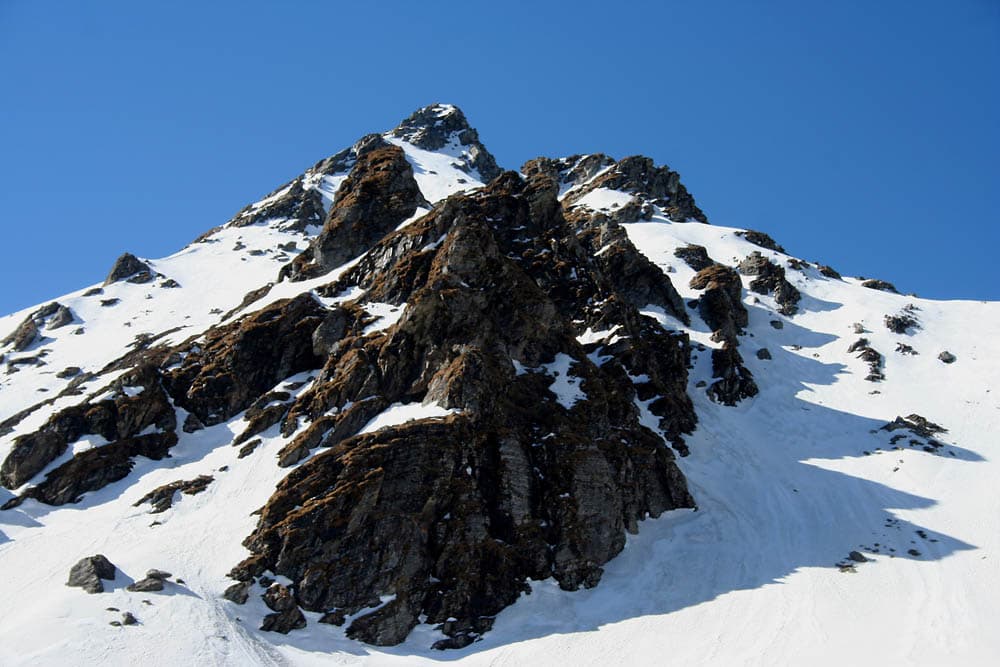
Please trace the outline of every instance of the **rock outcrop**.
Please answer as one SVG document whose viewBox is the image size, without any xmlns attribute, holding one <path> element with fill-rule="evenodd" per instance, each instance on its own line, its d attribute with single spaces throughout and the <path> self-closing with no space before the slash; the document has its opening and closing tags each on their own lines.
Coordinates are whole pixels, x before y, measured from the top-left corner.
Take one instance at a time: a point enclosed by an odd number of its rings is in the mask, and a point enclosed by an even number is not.
<svg viewBox="0 0 1000 667">
<path fill-rule="evenodd" d="M 797 304 L 801 298 L 800 292 L 786 278 L 785 269 L 770 261 L 759 252 L 755 251 L 739 263 L 739 270 L 743 275 L 756 276 L 749 286 L 750 290 L 762 294 L 768 294 L 772 293 L 781 313 L 785 315 L 794 315 L 797 311 Z"/>
<path fill-rule="evenodd" d="M 86 557 L 77 562 L 70 570 L 67 586 L 83 588 L 87 592 L 93 594 L 104 592 L 103 580 L 113 581 L 116 576 L 116 567 L 103 555 L 100 554 Z"/>
</svg>

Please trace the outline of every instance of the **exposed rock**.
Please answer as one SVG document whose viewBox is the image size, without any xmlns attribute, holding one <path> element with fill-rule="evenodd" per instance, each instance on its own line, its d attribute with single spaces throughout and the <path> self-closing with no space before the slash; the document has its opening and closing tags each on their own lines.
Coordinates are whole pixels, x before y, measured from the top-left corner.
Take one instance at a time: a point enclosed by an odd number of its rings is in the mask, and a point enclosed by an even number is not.
<svg viewBox="0 0 1000 667">
<path fill-rule="evenodd" d="M 57 377 L 61 379 L 66 379 L 74 377 L 81 373 L 81 368 L 74 366 L 69 366 L 64 369 L 56 374 L 56 378 Z"/>
<path fill-rule="evenodd" d="M 778 244 L 768 235 L 762 232 L 750 230 L 737 232 L 737 236 L 741 236 L 749 242 L 764 248 L 787 254 L 786 250 Z"/>
<path fill-rule="evenodd" d="M 451 105 L 434 104 L 415 112 L 392 131 L 392 135 L 402 139 L 422 149 L 434 151 L 445 147 L 448 143 L 453 142 L 464 149 L 456 160 L 461 169 L 469 173 L 476 171 L 483 182 L 489 182 L 500 174 L 502 170 L 498 167 L 494 158 L 480 142 L 476 130 L 470 127 L 462 111 Z"/>
<path fill-rule="evenodd" d="M 784 323 L 780 320 L 770 320 L 769 323 L 774 329 L 779 330 L 783 329 L 784 325 Z"/>
<path fill-rule="evenodd" d="M 270 223 L 285 231 L 305 231 L 309 225 L 321 226 L 325 215 L 322 195 L 319 189 L 306 186 L 305 176 L 299 176 L 291 182 L 269 194 L 260 203 L 249 205 L 236 214 L 229 224 L 235 227 L 245 227 L 257 224 Z M 238 242 L 238 249 L 242 249 L 243 244 Z"/>
<path fill-rule="evenodd" d="M 257 438 L 257 439 L 252 440 L 241 447 L 238 453 L 237 458 L 244 458 L 252 453 L 262 443 L 261 439 Z"/>
<path fill-rule="evenodd" d="M 104 591 L 102 580 L 114 581 L 116 574 L 116 567 L 104 556 L 99 554 L 94 556 L 86 557 L 77 562 L 70 570 L 67 586 L 83 588 L 88 594 L 100 593 Z"/>
<path fill-rule="evenodd" d="M 703 246 L 695 245 L 688 245 L 674 249 L 674 255 L 682 260 L 692 269 L 696 271 L 700 271 L 713 265 L 713 260 L 708 256 L 707 251 Z"/>
<path fill-rule="evenodd" d="M 115 262 L 103 284 L 106 286 L 110 284 L 124 280 L 139 274 L 146 274 L 152 277 L 152 272 L 149 266 L 130 253 L 123 253 Z"/>
<path fill-rule="evenodd" d="M 861 563 L 868 562 L 869 559 L 858 551 L 851 551 L 848 556 L 848 559 L 856 563 Z"/>
<path fill-rule="evenodd" d="M 763 360 L 771 360 L 772 358 L 771 354 L 768 349 L 762 348 L 757 350 L 756 355 L 758 359 Z"/>
<path fill-rule="evenodd" d="M 872 289 L 894 293 L 898 293 L 897 289 L 890 283 L 886 281 L 875 279 L 870 279 L 862 282 L 862 286 L 867 288 Z"/>
<path fill-rule="evenodd" d="M 917 355 L 918 353 L 912 346 L 902 343 L 897 343 L 895 352 L 906 355 Z"/>
<path fill-rule="evenodd" d="M 164 579 L 157 577 L 146 577 L 146 578 L 136 581 L 126 587 L 127 590 L 133 592 L 156 592 L 164 590 Z"/>
<path fill-rule="evenodd" d="M 898 416 L 892 421 L 882 426 L 880 430 L 890 431 L 890 432 L 901 429 L 905 429 L 918 436 L 925 438 L 931 438 L 937 434 L 947 432 L 947 429 L 917 414 L 911 414 L 905 418 Z"/>
<path fill-rule="evenodd" d="M 294 629 L 300 629 L 306 626 L 306 620 L 289 589 L 282 585 L 275 583 L 270 586 L 262 597 L 266 605 L 276 613 L 265 616 L 260 629 L 285 634 Z"/>
<path fill-rule="evenodd" d="M 762 294 L 773 293 L 775 300 L 779 305 L 779 312 L 786 315 L 791 315 L 797 312 L 797 304 L 801 297 L 799 291 L 785 278 L 785 269 L 775 264 L 762 255 L 757 250 L 740 262 L 739 269 L 742 274 L 756 276 L 749 286 L 752 291 Z"/>
<path fill-rule="evenodd" d="M 18 326 L 16 330 L 1 341 L 0 345 L 11 345 L 15 351 L 23 351 L 32 345 L 39 338 L 39 329 L 33 317 L 29 316 Z"/>
<path fill-rule="evenodd" d="M 898 334 L 904 334 L 908 333 L 908 329 L 915 329 L 919 328 L 918 320 L 908 312 L 905 311 L 895 315 L 886 315 L 884 319 L 885 326 L 891 331 Z"/>
<path fill-rule="evenodd" d="M 107 299 L 101 299 L 101 307 L 111 307 L 116 305 L 120 302 L 120 298 L 111 298 Z"/>
<path fill-rule="evenodd" d="M 849 346 L 848 351 L 850 353 L 858 352 L 858 357 L 869 364 L 869 374 L 865 379 L 869 381 L 876 382 L 883 380 L 885 377 L 882 369 L 884 360 L 882 355 L 870 346 L 867 338 L 862 337 Z"/>
<path fill-rule="evenodd" d="M 171 573 L 156 569 L 149 569 L 146 574 L 146 578 L 155 579 L 166 580 L 173 576 Z"/>
<path fill-rule="evenodd" d="M 956 356 L 948 351 L 943 351 L 938 355 L 938 359 L 946 364 L 950 364 L 956 361 Z"/>
<path fill-rule="evenodd" d="M 842 275 L 830 266 L 820 264 L 817 267 L 822 276 L 838 280 L 842 279 Z"/>
<path fill-rule="evenodd" d="M 201 475 L 194 479 L 186 481 L 176 481 L 156 488 L 139 499 L 133 506 L 138 506 L 147 502 L 152 505 L 151 513 L 162 513 L 172 506 L 175 493 L 179 491 L 188 495 L 195 495 L 205 490 L 214 479 L 213 476 Z"/>
<path fill-rule="evenodd" d="M 72 323 L 75 319 L 71 310 L 65 306 L 60 304 L 55 312 L 48 321 L 47 328 L 51 330 L 57 329 Z"/>
<path fill-rule="evenodd" d="M 248 582 L 237 582 L 228 587 L 224 592 L 222 597 L 237 604 L 241 605 L 246 603 L 249 597 L 249 593 L 251 584 Z"/>
<path fill-rule="evenodd" d="M 401 148 L 391 145 L 368 152 L 358 159 L 351 172 L 339 188 L 334 206 L 326 220 L 320 233 L 311 243 L 309 247 L 282 270 L 282 275 L 287 275 L 296 280 L 321 275 L 362 254 L 414 213 L 419 205 L 428 207 L 413 176 L 413 170 Z"/>
<path fill-rule="evenodd" d="M 722 348 L 714 349 L 712 353 L 713 378 L 719 378 L 710 385 L 707 391 L 709 397 L 715 401 L 732 407 L 741 400 L 755 396 L 759 391 L 751 373 L 743 364 L 743 360 L 736 347 L 724 343 Z"/>
<path fill-rule="evenodd" d="M 138 624 L 138 619 L 130 612 L 124 612 L 122 616 L 122 620 L 121 622 L 123 626 L 129 626 Z"/>
<path fill-rule="evenodd" d="M 689 283 L 692 289 L 706 290 L 698 300 L 699 315 L 714 332 L 712 338 L 717 341 L 729 341 L 735 345 L 737 336 L 749 322 L 748 314 L 742 302 L 742 283 L 737 272 L 728 267 L 716 264 L 699 271 Z"/>
</svg>

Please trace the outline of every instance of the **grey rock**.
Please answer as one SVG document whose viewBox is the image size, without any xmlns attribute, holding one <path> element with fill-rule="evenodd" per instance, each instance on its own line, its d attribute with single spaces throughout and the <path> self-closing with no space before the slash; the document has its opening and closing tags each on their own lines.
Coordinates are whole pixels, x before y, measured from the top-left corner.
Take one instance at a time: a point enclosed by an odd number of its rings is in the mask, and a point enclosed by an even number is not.
<svg viewBox="0 0 1000 667">
<path fill-rule="evenodd" d="M 857 563 L 861 563 L 868 562 L 869 559 L 858 551 L 851 551 L 848 556 L 850 560 Z"/>
<path fill-rule="evenodd" d="M 133 583 L 126 587 L 128 591 L 135 592 L 151 592 L 162 591 L 164 588 L 164 581 L 160 578 L 147 577 Z"/>
<path fill-rule="evenodd" d="M 151 270 L 149 266 L 130 253 L 125 253 L 118 257 L 104 282 L 104 286 L 127 279 L 141 272 L 145 272 L 151 274 Z"/>
<path fill-rule="evenodd" d="M 246 603 L 249 597 L 250 582 L 236 582 L 227 588 L 222 595 L 223 598 L 241 605 Z"/>
<path fill-rule="evenodd" d="M 762 348 L 757 350 L 756 357 L 761 360 L 771 360 L 772 358 L 771 354 L 767 348 Z"/>
<path fill-rule="evenodd" d="M 938 359 L 946 364 L 950 364 L 956 361 L 956 356 L 948 351 L 943 351 L 938 355 Z"/>
<path fill-rule="evenodd" d="M 88 594 L 100 593 L 104 591 L 102 580 L 114 580 L 116 575 L 116 567 L 104 556 L 100 554 L 80 559 L 70 570 L 67 586 L 83 588 Z"/>
<path fill-rule="evenodd" d="M 156 569 L 149 569 L 146 574 L 146 578 L 153 579 L 157 579 L 164 580 L 168 579 L 173 576 L 171 573 Z"/>
<path fill-rule="evenodd" d="M 129 626 L 138 624 L 138 619 L 130 612 L 124 612 L 122 616 L 122 622 L 121 622 L 123 626 Z"/>
</svg>

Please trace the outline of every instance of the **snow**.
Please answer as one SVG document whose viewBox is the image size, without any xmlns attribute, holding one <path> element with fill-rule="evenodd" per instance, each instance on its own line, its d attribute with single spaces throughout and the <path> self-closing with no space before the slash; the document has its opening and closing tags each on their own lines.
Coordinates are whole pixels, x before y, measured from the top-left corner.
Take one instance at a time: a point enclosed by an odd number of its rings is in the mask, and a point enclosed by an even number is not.
<svg viewBox="0 0 1000 667">
<path fill-rule="evenodd" d="M 688 382 L 700 425 L 686 440 L 692 454 L 678 460 L 699 507 L 645 520 L 593 589 L 566 593 L 551 580 L 530 582 L 531 593 L 498 615 L 493 631 L 466 649 L 441 653 L 427 648 L 442 634 L 429 625 L 418 626 L 402 646 L 384 648 L 360 645 L 308 612 L 309 627 L 284 636 L 257 630 L 267 610 L 256 589 L 245 607 L 221 600 L 229 569 L 249 554 L 241 542 L 257 523 L 254 515 L 289 471 L 275 464 L 276 453 L 291 439 L 272 426 L 255 452 L 242 460 L 228 443 L 247 426 L 243 416 L 180 438 L 169 459 L 156 462 L 139 457 L 133 474 L 68 506 L 51 507 L 32 501 L 0 513 L 0 665 L 217 665 L 664 664 L 724 665 L 843 664 L 993 665 L 1000 653 L 1000 496 L 993 487 L 1000 474 L 1000 390 L 1000 303 L 940 302 L 875 291 L 807 269 L 786 271 L 804 297 L 794 318 L 777 314 L 771 297 L 745 295 L 750 321 L 740 349 L 762 392 L 734 408 L 714 404 L 696 384 L 711 381 L 711 333 L 693 310 L 690 327 L 651 304 L 641 310 L 667 329 L 686 332 L 697 347 Z M 246 292 L 274 281 L 283 262 L 276 245 L 294 240 L 303 249 L 310 235 L 284 231 L 273 221 L 244 228 L 226 227 L 151 266 L 181 287 L 116 283 L 90 298 L 80 290 L 55 299 L 74 310 L 76 323 L 43 333 L 46 339 L 15 358 L 47 351 L 44 365 L 0 375 L 0 420 L 59 392 L 67 383 L 54 374 L 72 364 L 94 373 L 121 354 L 137 335 L 182 327 L 164 339 L 173 344 L 201 334 L 241 302 Z M 657 210 L 652 220 L 624 225 L 631 242 L 668 276 L 686 302 L 700 294 L 687 285 L 694 272 L 672 254 L 680 245 L 700 244 L 714 260 L 731 264 L 755 250 L 784 265 L 789 256 L 758 247 L 737 236 L 735 227 L 671 222 Z M 460 146 L 433 154 L 392 138 L 407 153 L 424 196 L 432 202 L 482 183 L 454 166 Z M 883 423 L 915 412 L 948 428 L 936 454 L 902 443 L 894 450 Z M 103 552 L 120 570 L 106 594 L 90 595 L 64 585 L 68 570 L 81 557 Z M 84 383 L 85 395 L 57 398 L 0 438 L 0 457 L 5 457 L 17 436 L 37 429 L 54 411 L 108 391 L 120 370 Z M 134 502 L 157 486 L 202 474 L 215 477 L 206 490 L 155 516 Z M 516 374 L 545 372 L 562 407 L 587 399 L 569 355 L 559 354 L 551 364 L 529 369 L 512 359 Z M 434 404 L 392 404 L 361 431 L 456 413 Z M 885 360 L 885 382 L 866 382 L 866 365 L 847 351 L 856 321 Z M 318 280 L 275 284 L 266 296 L 228 320 L 334 281 L 350 264 Z M 129 593 L 124 587 L 153 567 L 170 571 L 186 583 L 170 583 L 162 593 Z M 922 326 L 908 335 L 892 334 L 881 321 L 913 303 Z M 576 204 L 608 211 L 631 201 L 628 194 L 598 188 Z M 405 307 L 361 302 L 377 319 L 368 333 L 392 326 Z M 873 559 L 847 573 L 834 566 L 854 549 Z M 0 318 L 0 338 L 13 330 L 37 306 Z M 582 345 L 613 341 L 617 332 L 587 330 L 577 338 Z M 106 607 L 134 612 L 141 625 L 124 629 L 107 625 L 121 616 Z M 309 182 L 327 197 L 340 184 L 336 175 Z M 659 420 L 638 400 L 639 419 L 656 433 Z M 73 452 L 108 443 L 91 435 L 74 444 Z M 914 346 L 919 356 L 895 354 L 897 341 Z M 310 375 L 304 374 L 277 385 L 306 381 L 293 395 L 309 389 Z M 357 287 L 323 304 L 365 296 Z M 948 366 L 936 358 L 945 349 L 958 359 Z M 768 348 L 772 360 L 756 359 L 758 348 Z M 13 495 L 0 488 L 0 505 Z M 118 297 L 114 308 L 99 302 Z"/>
<path fill-rule="evenodd" d="M 389 142 L 402 148 L 414 171 L 414 177 L 423 196 L 432 204 L 440 201 L 455 193 L 475 189 L 484 185 L 477 171 L 468 173 L 459 168 L 459 161 L 467 149 L 454 142 L 450 143 L 438 151 L 427 151 L 389 134 L 383 137 Z"/>
<path fill-rule="evenodd" d="M 364 304 L 364 308 L 368 314 L 378 318 L 374 322 L 370 324 L 364 329 L 363 333 L 366 334 L 382 331 L 396 324 L 403 315 L 405 308 L 405 304 L 398 306 L 386 303 L 376 302 L 369 302 Z"/>
<path fill-rule="evenodd" d="M 394 426 L 417 420 L 439 418 L 458 413 L 456 409 L 446 409 L 436 404 L 408 403 L 410 404 L 394 403 L 377 416 L 370 420 L 358 433 L 370 433 L 387 427 Z"/>
</svg>

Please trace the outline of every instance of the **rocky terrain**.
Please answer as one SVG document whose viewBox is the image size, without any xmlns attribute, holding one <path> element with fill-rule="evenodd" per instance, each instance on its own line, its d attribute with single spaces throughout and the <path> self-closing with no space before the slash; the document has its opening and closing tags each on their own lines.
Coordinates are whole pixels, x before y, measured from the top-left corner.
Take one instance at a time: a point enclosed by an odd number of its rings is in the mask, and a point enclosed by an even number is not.
<svg viewBox="0 0 1000 667">
<path fill-rule="evenodd" d="M 805 482 L 797 446 L 811 447 L 813 456 L 893 457 L 897 473 L 910 453 L 971 462 L 982 431 L 962 425 L 909 388 L 959 370 L 978 348 L 936 326 L 947 313 L 1000 325 L 995 308 L 952 307 L 898 295 L 887 281 L 843 278 L 832 268 L 796 259 L 766 233 L 713 226 L 675 172 L 639 155 L 618 160 L 599 154 L 530 160 L 517 171 L 502 170 L 457 107 L 434 104 L 322 161 L 169 258 L 154 261 L 123 253 L 103 283 L 0 320 L 0 528 L 0 563 L 43 570 L 89 593 L 115 595 L 135 607 L 110 625 L 152 627 L 156 603 L 128 595 L 155 592 L 205 626 L 238 637 L 238 648 L 211 648 L 206 633 L 193 656 L 267 665 L 286 641 L 311 654 L 366 645 L 468 650 L 506 636 L 497 623 L 531 607 L 543 581 L 573 596 L 622 594 L 622 567 L 635 563 L 627 548 L 672 517 L 724 511 L 723 486 L 746 493 L 728 512 L 735 518 L 759 501 L 787 509 Z M 808 565 L 857 574 L 873 553 L 942 558 L 969 546 L 921 527 L 924 549 L 839 528 L 766 580 Z M 682 526 L 666 537 L 655 578 L 667 597 L 694 586 L 668 583 L 676 577 L 714 583 L 718 578 L 686 558 L 692 536 Z M 73 532 L 55 555 L 27 565 L 29 543 Z M 883 492 L 863 492 L 868 523 L 892 507 Z M 674 612 L 726 593 L 710 585 Z M 55 528 L 72 516 L 94 517 L 90 529 Z M 740 481 L 748 470 L 776 475 L 744 490 Z M 829 501 L 843 500 L 841 486 L 819 481 Z M 195 583 L 154 568 L 161 563 Z"/>
</svg>

